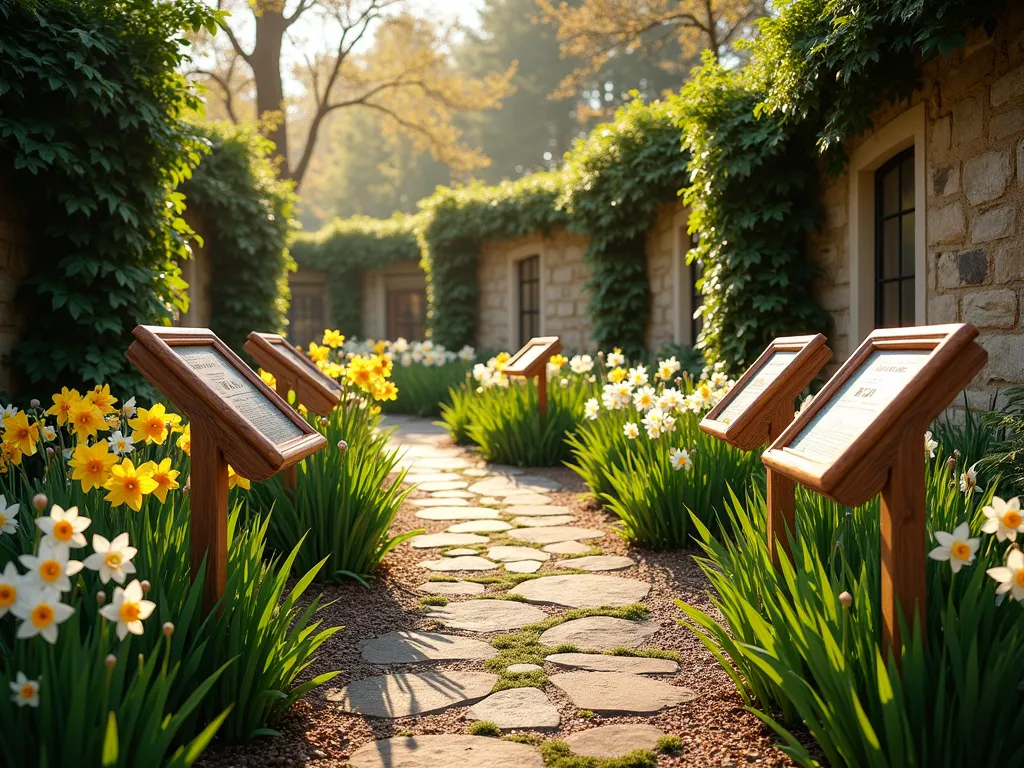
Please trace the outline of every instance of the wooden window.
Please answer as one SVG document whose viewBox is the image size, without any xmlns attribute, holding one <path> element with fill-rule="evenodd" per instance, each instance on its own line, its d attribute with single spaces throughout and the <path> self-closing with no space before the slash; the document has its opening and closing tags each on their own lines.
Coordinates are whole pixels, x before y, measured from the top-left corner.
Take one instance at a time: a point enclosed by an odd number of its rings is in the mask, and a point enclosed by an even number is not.
<svg viewBox="0 0 1024 768">
<path fill-rule="evenodd" d="M 540 335 L 540 256 L 532 256 L 518 262 L 518 299 L 519 321 L 519 346 L 523 345 L 530 339 Z"/>
<path fill-rule="evenodd" d="M 402 337 L 408 340 L 421 340 L 425 338 L 426 313 L 426 297 L 424 289 L 392 289 L 387 292 L 387 337 L 392 340 Z"/>
<path fill-rule="evenodd" d="M 915 322 L 915 204 L 914 149 L 911 147 L 892 158 L 875 172 L 875 328 L 914 326 Z"/>
<path fill-rule="evenodd" d="M 305 347 L 312 341 L 320 342 L 327 324 L 324 292 L 322 287 L 313 286 L 295 285 L 292 289 L 292 298 L 288 313 L 288 338 L 294 345 Z"/>
</svg>

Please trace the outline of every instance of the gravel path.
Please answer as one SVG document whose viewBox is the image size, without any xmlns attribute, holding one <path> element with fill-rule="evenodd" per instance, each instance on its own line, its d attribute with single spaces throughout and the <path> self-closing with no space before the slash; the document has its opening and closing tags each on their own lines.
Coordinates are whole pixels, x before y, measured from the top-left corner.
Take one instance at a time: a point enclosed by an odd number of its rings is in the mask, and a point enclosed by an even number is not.
<svg viewBox="0 0 1024 768">
<path fill-rule="evenodd" d="M 409 451 L 404 460 L 416 476 L 448 475 L 456 478 L 431 478 L 444 486 L 439 492 L 414 491 L 395 519 L 393 533 L 421 529 L 427 533 L 440 533 L 460 521 L 417 518 L 416 512 L 438 507 L 413 505 L 411 499 L 446 499 L 457 506 L 501 507 L 496 502 L 518 503 L 515 497 L 499 497 L 510 490 L 505 484 L 526 482 L 524 503 L 546 502 L 566 508 L 574 520 L 567 525 L 607 532 L 604 537 L 581 542 L 605 555 L 629 556 L 637 565 L 596 575 L 635 580 L 651 585 L 643 600 L 658 631 L 643 640 L 639 647 L 675 651 L 680 655 L 678 674 L 643 677 L 677 686 L 696 695 L 692 700 L 645 715 L 584 717 L 560 688 L 548 682 L 542 692 L 562 717 L 558 730 L 537 731 L 543 739 L 558 738 L 598 726 L 627 723 L 648 724 L 683 740 L 681 755 L 660 757 L 659 766 L 791 766 L 791 762 L 777 747 L 772 732 L 746 711 L 730 680 L 700 643 L 676 622 L 681 614 L 674 602 L 678 597 L 713 612 L 706 597 L 707 583 L 689 551 L 655 552 L 632 548 L 612 532 L 616 520 L 580 495 L 586 490 L 579 478 L 567 469 L 513 470 L 486 466 L 469 451 L 452 446 L 442 431 L 425 420 L 390 416 L 386 424 L 399 427 L 393 440 Z M 486 672 L 483 661 L 434 661 L 385 665 L 368 663 L 361 655 L 364 642 L 401 629 L 436 632 L 487 641 L 501 632 L 472 632 L 448 628 L 428 616 L 418 601 L 426 594 L 417 588 L 435 575 L 468 579 L 505 574 L 503 563 L 495 563 L 495 570 L 436 574 L 419 563 L 442 558 L 447 548 L 417 549 L 407 542 L 391 553 L 368 590 L 357 584 L 325 587 L 324 598 L 331 604 L 319 613 L 324 624 L 345 626 L 325 647 L 307 675 L 342 669 L 336 679 L 299 702 L 279 726 L 281 737 L 230 747 L 215 743 L 198 764 L 204 766 L 250 766 L 283 765 L 344 766 L 355 751 L 373 740 L 410 735 L 464 734 L 470 722 L 466 713 L 473 702 L 425 715 L 394 718 L 366 717 L 344 711 L 345 687 L 352 682 L 394 673 Z M 537 574 L 558 576 L 567 572 L 553 565 L 567 556 L 554 553 Z M 522 545 L 503 532 L 480 534 L 489 537 L 489 545 Z M 536 607 L 548 617 L 563 615 L 568 608 L 538 603 Z M 507 592 L 507 585 L 487 585 L 485 595 Z M 544 666 L 548 675 L 566 672 L 549 663 Z M 458 595 L 448 604 L 476 598 Z M 474 492 L 475 485 L 491 494 L 483 497 Z M 486 545 L 478 554 L 487 558 Z"/>
</svg>

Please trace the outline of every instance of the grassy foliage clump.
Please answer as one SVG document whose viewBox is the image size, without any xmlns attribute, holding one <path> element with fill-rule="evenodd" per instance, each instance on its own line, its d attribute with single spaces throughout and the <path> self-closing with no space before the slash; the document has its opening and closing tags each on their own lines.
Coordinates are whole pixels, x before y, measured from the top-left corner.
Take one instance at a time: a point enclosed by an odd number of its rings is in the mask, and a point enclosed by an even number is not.
<svg viewBox="0 0 1024 768">
<path fill-rule="evenodd" d="M 464 381 L 471 367 L 470 363 L 457 360 L 443 365 L 428 365 L 414 364 L 394 367 L 391 378 L 398 387 L 399 394 L 396 400 L 381 403 L 383 412 L 409 414 L 421 417 L 439 417 L 450 402 L 450 391 Z"/>
<path fill-rule="evenodd" d="M 545 743 L 541 746 L 541 751 L 544 762 L 545 768 L 657 768 L 658 758 L 654 752 L 649 750 L 636 750 L 616 758 L 604 758 L 586 757 L 573 754 L 571 749 L 565 741 L 553 740 Z"/>
<path fill-rule="evenodd" d="M 502 736 L 502 730 L 497 724 L 487 721 L 477 721 L 470 724 L 466 730 L 469 735 L 499 738 Z"/>
</svg>

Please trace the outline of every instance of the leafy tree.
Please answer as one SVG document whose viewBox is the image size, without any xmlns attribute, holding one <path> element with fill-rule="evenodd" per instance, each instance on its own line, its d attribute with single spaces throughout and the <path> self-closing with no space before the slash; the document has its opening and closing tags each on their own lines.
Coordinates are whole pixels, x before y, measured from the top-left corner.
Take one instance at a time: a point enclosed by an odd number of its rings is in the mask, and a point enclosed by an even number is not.
<svg viewBox="0 0 1024 768">
<path fill-rule="evenodd" d="M 477 80 L 464 77 L 452 65 L 450 51 L 456 30 L 399 12 L 399 0 L 217 0 L 217 7 L 235 12 L 219 22 L 224 33 L 201 40 L 216 65 L 193 70 L 195 76 L 216 86 L 224 99 L 227 114 L 239 119 L 238 90 L 246 84 L 249 73 L 255 94 L 255 116 L 262 120 L 282 165 L 282 175 L 301 184 L 310 164 L 324 120 L 333 112 L 359 106 L 383 116 L 382 133 L 387 139 L 407 138 L 417 153 L 427 152 L 457 170 L 468 170 L 486 165 L 486 157 L 463 142 L 454 117 L 465 112 L 497 106 L 508 91 L 512 71 L 488 73 Z M 290 136 L 291 101 L 285 94 L 284 69 L 294 57 L 305 61 L 297 69 L 307 93 L 308 114 L 304 115 L 302 136 Z M 313 29 L 325 39 L 323 46 L 296 37 L 300 28 Z M 291 138 L 298 138 L 295 157 L 290 148 Z M 374 45 L 364 54 L 365 41 L 373 37 Z"/>
<path fill-rule="evenodd" d="M 765 0 L 647 0 L 643 3 L 632 0 L 581 0 L 571 3 L 564 0 L 557 6 L 553 0 L 537 0 L 541 18 L 557 27 L 563 55 L 577 59 L 582 63 L 562 80 L 554 95 L 562 98 L 573 95 L 579 85 L 619 56 L 639 53 L 649 56 L 661 53 L 666 46 L 677 45 L 681 56 L 674 62 L 663 56 L 659 64 L 680 73 L 698 61 L 702 50 L 710 50 L 716 59 L 730 50 L 732 45 L 751 28 L 753 21 L 765 14 Z"/>
</svg>

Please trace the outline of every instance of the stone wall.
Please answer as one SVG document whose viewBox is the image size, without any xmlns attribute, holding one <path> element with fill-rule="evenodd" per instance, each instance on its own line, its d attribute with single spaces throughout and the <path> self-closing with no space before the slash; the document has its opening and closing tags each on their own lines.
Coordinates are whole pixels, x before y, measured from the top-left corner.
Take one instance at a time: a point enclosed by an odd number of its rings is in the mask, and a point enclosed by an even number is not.
<svg viewBox="0 0 1024 768">
<path fill-rule="evenodd" d="M 689 274 L 676 261 L 682 257 L 678 250 L 681 242 L 685 244 L 686 217 L 682 208 L 676 203 L 669 203 L 662 206 L 658 211 L 653 228 L 648 232 L 646 243 L 647 273 L 651 291 L 650 314 L 645 334 L 645 346 L 652 350 L 664 345 L 683 342 L 679 329 L 682 324 L 680 301 L 681 297 L 677 282 Z"/>
<path fill-rule="evenodd" d="M 31 257 L 31 245 L 25 211 L 9 179 L 0 171 L 0 393 L 16 393 L 17 387 L 9 357 L 19 339 L 25 320 L 23 309 L 16 305 L 16 295 L 19 287 L 27 275 Z"/>
<path fill-rule="evenodd" d="M 212 317 L 212 310 L 209 289 L 212 278 L 212 268 L 210 252 L 211 243 L 207 236 L 208 230 L 201 214 L 191 206 L 186 212 L 186 221 L 203 241 L 202 247 L 196 240 L 191 243 L 192 258 L 184 261 L 181 265 L 183 279 L 188 283 L 189 310 L 176 319 L 176 326 L 208 328 Z"/>
<path fill-rule="evenodd" d="M 534 256 L 540 256 L 540 328 L 543 335 L 559 335 L 567 351 L 592 351 L 596 348 L 591 335 L 591 324 L 587 313 L 588 295 L 584 287 L 588 272 L 583 256 L 587 243 L 587 238 L 557 228 L 547 236 L 536 234 L 513 239 L 485 241 L 481 247 L 477 270 L 480 292 L 478 310 L 477 346 L 485 351 L 513 350 L 519 347 L 515 264 L 520 260 Z"/>
<path fill-rule="evenodd" d="M 948 58 L 930 62 L 924 69 L 921 88 L 908 103 L 883 110 L 874 119 L 877 132 L 905 112 L 921 104 L 924 110 L 924 145 L 914 150 L 924 152 L 926 198 L 925 323 L 969 322 L 978 327 L 991 360 L 969 389 L 969 396 L 977 405 L 987 404 L 991 391 L 1024 382 L 1024 327 L 1021 322 L 1021 299 L 1024 292 L 1024 8 L 1018 7 L 1004 14 L 992 38 L 979 31 L 970 35 L 966 46 Z M 851 327 L 851 307 L 855 300 L 851 286 L 851 221 L 850 178 L 848 173 L 825 181 L 822 198 L 826 212 L 821 227 L 809 241 L 810 257 L 823 271 L 815 284 L 816 294 L 833 317 L 834 328 L 829 338 L 838 363 L 850 354 L 862 335 Z M 851 155 L 874 135 L 874 131 L 850 143 Z M 861 253 L 860 258 L 873 265 L 873 254 Z"/>
</svg>

